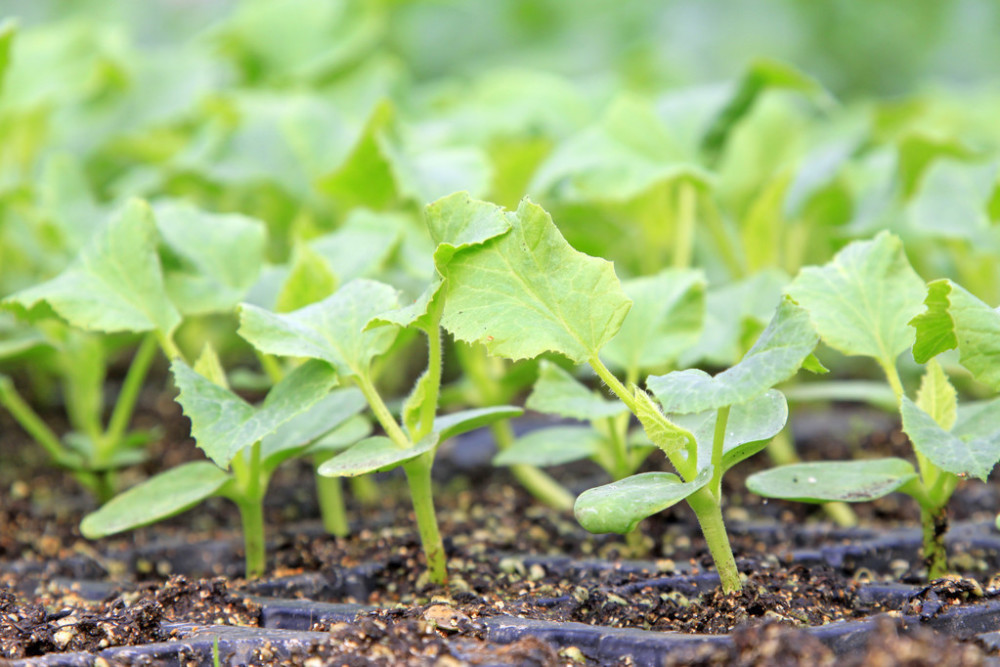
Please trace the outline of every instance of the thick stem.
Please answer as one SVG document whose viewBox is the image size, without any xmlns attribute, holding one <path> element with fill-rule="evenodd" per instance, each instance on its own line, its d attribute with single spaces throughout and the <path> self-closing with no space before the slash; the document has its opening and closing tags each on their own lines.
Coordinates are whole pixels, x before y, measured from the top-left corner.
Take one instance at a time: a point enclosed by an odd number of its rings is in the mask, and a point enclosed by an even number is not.
<svg viewBox="0 0 1000 667">
<path fill-rule="evenodd" d="M 263 516 L 263 497 L 265 489 L 262 483 L 261 466 L 261 445 L 258 441 L 252 446 L 248 460 L 242 450 L 234 457 L 231 463 L 238 491 L 229 497 L 237 504 L 240 512 L 245 548 L 245 575 L 247 579 L 258 578 L 264 574 L 266 567 L 265 544 L 265 534 Z"/>
<path fill-rule="evenodd" d="M 435 417 L 437 412 L 442 370 L 442 349 L 441 330 L 439 324 L 441 310 L 444 300 L 438 299 L 439 304 L 432 313 L 432 322 L 425 330 L 428 341 L 428 360 L 426 382 L 428 394 L 421 405 L 418 426 L 418 433 L 413 434 L 413 440 L 418 441 L 432 431 Z"/>
<path fill-rule="evenodd" d="M 120 391 L 107 428 L 102 439 L 102 448 L 109 454 L 119 447 L 128 426 L 131 420 L 138 397 L 146 378 L 150 367 L 158 349 L 158 342 L 155 334 L 147 334 L 143 339 L 134 356 Z M 98 458 L 102 457 L 99 451 Z"/>
<path fill-rule="evenodd" d="M 609 472 L 615 481 L 620 480 L 630 475 L 632 471 L 631 464 L 628 454 L 627 441 L 621 432 L 616 417 L 607 418 L 608 432 L 608 436 L 611 442 L 613 458 L 614 462 L 613 467 Z"/>
<path fill-rule="evenodd" d="M 687 502 L 695 513 L 719 575 L 723 590 L 727 594 L 737 593 L 743 590 L 739 574 L 729 542 L 721 511 L 721 507 L 707 487 L 704 487 L 687 498 Z"/>
<path fill-rule="evenodd" d="M 896 398 L 897 406 L 901 400 L 904 392 L 901 380 L 893 359 L 887 358 L 879 358 L 878 362 L 886 375 L 889 384 Z"/>
<path fill-rule="evenodd" d="M 257 358 L 260 363 L 263 370 L 273 384 L 277 384 L 285 375 L 284 370 L 278 360 L 272 355 L 264 353 L 258 350 L 255 350 Z"/>
<path fill-rule="evenodd" d="M 596 354 L 588 362 L 600 378 L 608 387 L 635 415 L 638 411 L 635 400 L 627 389 L 609 369 L 604 364 Z"/>
<path fill-rule="evenodd" d="M 923 558 L 928 571 L 928 579 L 931 580 L 940 578 L 948 573 L 947 553 L 944 541 L 948 526 L 948 519 L 946 507 L 941 507 L 934 509 L 921 507 L 921 518 L 923 533 Z"/>
<path fill-rule="evenodd" d="M 157 331 L 156 334 L 158 342 L 169 360 L 179 359 L 183 361 L 186 361 L 183 354 L 170 335 Z"/>
<path fill-rule="evenodd" d="M 428 452 L 404 465 L 423 549 L 427 560 L 429 580 L 434 584 L 442 585 L 447 584 L 446 555 L 438 527 L 433 501 L 431 474 L 434 452 Z"/>
</svg>

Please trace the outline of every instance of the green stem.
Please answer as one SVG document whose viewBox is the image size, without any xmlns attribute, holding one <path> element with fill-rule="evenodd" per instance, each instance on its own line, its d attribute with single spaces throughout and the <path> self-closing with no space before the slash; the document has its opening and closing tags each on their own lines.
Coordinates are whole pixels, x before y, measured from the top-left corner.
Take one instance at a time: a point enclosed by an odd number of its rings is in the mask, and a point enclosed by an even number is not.
<svg viewBox="0 0 1000 667">
<path fill-rule="evenodd" d="M 357 502 L 365 507 L 373 507 L 378 506 L 382 498 L 382 495 L 374 479 L 369 475 L 362 475 L 360 476 L 347 478 L 350 486 L 352 495 Z"/>
<path fill-rule="evenodd" d="M 687 502 L 695 513 L 719 575 L 723 590 L 727 594 L 738 593 L 743 589 L 722 516 L 721 507 L 707 485 L 687 498 Z"/>
<path fill-rule="evenodd" d="M 276 384 L 282 380 L 285 374 L 283 369 L 280 363 L 273 355 L 267 354 L 255 349 L 256 355 L 263 370 L 273 384 Z"/>
<path fill-rule="evenodd" d="M 261 473 L 261 446 L 259 440 L 251 448 L 249 461 L 243 452 L 239 452 L 233 459 L 231 463 L 238 491 L 230 496 L 238 506 L 240 514 L 245 546 L 245 575 L 247 579 L 258 578 L 264 574 L 266 567 L 265 544 L 265 534 L 263 516 L 263 504 L 264 486 Z"/>
<path fill-rule="evenodd" d="M 37 443 L 43 447 L 57 464 L 73 469 L 77 467 L 71 463 L 69 454 L 65 449 L 58 437 L 19 394 L 8 376 L 0 376 L 0 401 L 22 427 Z"/>
<path fill-rule="evenodd" d="M 880 359 L 878 361 L 884 372 L 895 396 L 897 405 L 901 400 L 904 393 L 902 383 L 893 359 Z"/>
<path fill-rule="evenodd" d="M 328 534 L 338 537 L 346 537 L 349 533 L 349 528 L 343 495 L 341 478 L 327 477 L 315 474 L 318 499 L 324 528 Z M 317 466 L 323 462 L 320 460 L 315 461 Z"/>
<path fill-rule="evenodd" d="M 616 482 L 630 475 L 632 471 L 628 454 L 626 438 L 622 436 L 617 421 L 617 417 L 607 417 L 608 434 L 612 447 L 613 461 L 614 459 L 613 469 L 608 471 Z"/>
<path fill-rule="evenodd" d="M 171 335 L 162 333 L 158 329 L 156 332 L 157 339 L 166 356 L 170 360 L 178 359 L 185 361 L 184 355 L 174 341 Z"/>
<path fill-rule="evenodd" d="M 536 467 L 524 464 L 510 466 L 511 473 L 526 490 L 535 498 L 552 508 L 561 511 L 571 511 L 575 502 L 575 498 L 567 489 L 545 472 Z M 509 448 L 513 443 L 515 439 L 513 431 L 508 420 L 503 420 L 490 425 L 498 449 L 503 450 Z"/>
<path fill-rule="evenodd" d="M 706 198 L 710 205 L 710 209 L 702 218 L 706 229 L 712 238 L 720 257 L 734 280 L 744 277 L 747 272 L 739 253 L 734 245 L 721 214 L 711 198 Z"/>
<path fill-rule="evenodd" d="M 948 525 L 948 520 L 946 508 L 942 507 L 935 509 L 921 507 L 921 519 L 923 534 L 923 558 L 928 570 L 928 579 L 932 580 L 940 578 L 948 573 L 947 553 L 944 540 Z"/>
<path fill-rule="evenodd" d="M 728 422 L 731 406 L 727 405 L 718 409 L 713 438 L 712 460 L 713 470 L 712 478 L 708 487 L 717 502 L 721 502 L 721 480 L 723 472 L 723 457 L 726 431 L 728 426 Z"/>
<path fill-rule="evenodd" d="M 427 393 L 420 408 L 420 415 L 418 425 L 418 433 L 413 434 L 413 440 L 418 441 L 432 431 L 435 417 L 437 412 L 442 370 L 442 350 L 441 331 L 438 323 L 440 318 L 440 305 L 433 312 L 432 324 L 425 329 L 428 341 Z M 443 299 L 437 299 L 443 305 Z"/>
<path fill-rule="evenodd" d="M 683 180 L 679 185 L 677 210 L 678 216 L 673 249 L 673 267 L 678 268 L 688 268 L 691 264 L 696 220 L 695 215 L 695 210 L 697 202 L 697 192 L 694 186 L 687 180 Z"/>
<path fill-rule="evenodd" d="M 399 447 L 403 449 L 411 448 L 412 444 L 403 431 L 391 413 L 367 375 L 358 373 L 354 378 L 357 385 L 362 392 L 376 418 L 389 438 Z"/>
<path fill-rule="evenodd" d="M 429 452 L 403 465 L 408 482 L 424 554 L 427 560 L 429 580 L 434 584 L 443 585 L 447 583 L 446 555 L 438 527 L 433 501 L 431 474 L 434 452 Z"/>
<path fill-rule="evenodd" d="M 615 375 L 606 367 L 596 354 L 588 362 L 600 378 L 617 397 L 635 414 L 638 410 L 635 400 L 631 394 Z"/>
<path fill-rule="evenodd" d="M 158 342 L 155 334 L 147 334 L 143 339 L 134 356 L 120 391 L 107 428 L 102 439 L 97 458 L 101 460 L 102 454 L 101 450 L 105 450 L 108 455 L 119 447 L 128 426 L 131 420 L 138 397 L 146 378 L 150 367 L 158 349 Z"/>
</svg>

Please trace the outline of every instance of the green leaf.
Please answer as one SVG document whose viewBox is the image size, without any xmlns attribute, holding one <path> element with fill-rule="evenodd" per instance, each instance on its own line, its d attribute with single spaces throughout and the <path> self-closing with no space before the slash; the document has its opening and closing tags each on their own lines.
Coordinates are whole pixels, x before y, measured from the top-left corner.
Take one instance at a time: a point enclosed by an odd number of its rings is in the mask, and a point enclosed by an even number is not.
<svg viewBox="0 0 1000 667">
<path fill-rule="evenodd" d="M 413 388 L 403 403 L 401 413 L 403 424 L 411 438 L 417 434 L 420 426 L 423 406 L 430 400 L 437 397 L 430 386 L 430 374 L 426 369 L 416 381 Z"/>
<path fill-rule="evenodd" d="M 887 232 L 881 232 L 871 241 L 854 241 L 843 249 L 824 267 L 805 267 L 788 288 L 788 294 L 806 309 L 824 342 L 844 354 L 870 356 L 885 364 L 893 365 L 897 356 L 913 343 L 913 331 L 906 325 L 919 311 L 924 294 L 924 284 L 908 262 L 899 238 Z"/>
<path fill-rule="evenodd" d="M 906 212 L 912 225 L 922 232 L 943 238 L 964 239 L 970 241 L 984 241 L 991 224 L 987 206 L 997 184 L 997 163 L 973 164 L 950 159 L 940 159 L 934 161 L 926 171 L 916 195 L 908 204 Z"/>
<path fill-rule="evenodd" d="M 375 108 L 358 141 L 342 165 L 321 179 L 318 187 L 329 196 L 344 210 L 361 207 L 384 209 L 397 200 L 396 183 L 391 166 L 383 148 L 384 135 L 392 126 L 395 112 L 390 102 L 384 101 Z"/>
<path fill-rule="evenodd" d="M 601 351 L 601 357 L 614 369 L 635 371 L 659 367 L 675 361 L 681 352 L 695 344 L 701 332 L 705 307 L 705 279 L 700 271 L 669 269 L 654 276 L 638 278 L 622 282 L 622 288 L 633 304 L 618 333 Z"/>
<path fill-rule="evenodd" d="M 592 420 L 615 416 L 625 412 L 629 409 L 618 400 L 610 401 L 604 398 L 597 392 L 591 390 L 578 381 L 569 373 L 553 362 L 544 359 L 540 362 L 538 379 L 525 403 L 526 408 L 539 412 L 558 415 L 564 417 L 582 420 Z"/>
<path fill-rule="evenodd" d="M 312 454 L 321 454 L 343 450 L 369 436 L 373 430 L 370 419 L 364 415 L 357 415 L 350 418 L 328 433 L 322 436 L 308 448 L 307 453 Z"/>
<path fill-rule="evenodd" d="M 330 477 L 350 477 L 375 472 L 390 470 L 435 449 L 439 441 L 439 434 L 435 432 L 430 434 L 422 439 L 412 447 L 403 449 L 399 447 L 388 438 L 380 436 L 371 437 L 357 443 L 346 450 L 323 463 L 318 469 L 318 474 Z"/>
<path fill-rule="evenodd" d="M 327 299 L 287 314 L 275 314 L 249 304 L 243 304 L 240 309 L 241 325 L 237 333 L 262 352 L 278 355 L 308 357 L 325 360 L 334 366 L 341 377 L 366 376 L 372 359 L 388 350 L 397 335 L 396 327 L 384 327 L 366 331 L 363 327 L 375 316 L 397 306 L 397 292 L 391 287 L 379 282 L 363 279 L 356 279 L 348 283 Z"/>
<path fill-rule="evenodd" d="M 705 486 L 711 479 L 712 467 L 708 466 L 699 473 L 696 479 L 686 483 L 674 474 L 657 472 L 643 473 L 606 485 L 586 491 L 578 497 L 574 507 L 574 513 L 581 526 L 592 533 L 603 533 L 612 532 L 624 534 L 633 530 L 641 520 L 675 505 Z"/>
<path fill-rule="evenodd" d="M 356 278 L 379 278 L 404 239 L 407 229 L 418 226 L 409 216 L 397 213 L 377 212 L 364 209 L 357 209 L 352 211 L 342 225 L 335 231 L 312 240 L 309 245 L 330 267 L 339 283 L 346 283 Z"/>
<path fill-rule="evenodd" d="M 425 330 L 434 325 L 432 314 L 432 308 L 442 291 L 443 282 L 437 278 L 412 304 L 379 314 L 368 322 L 365 327 L 365 331 L 383 326 L 392 325 L 404 328 L 415 326 Z"/>
<path fill-rule="evenodd" d="M 299 243 L 294 250 L 290 270 L 277 296 L 274 308 L 276 312 L 282 313 L 296 310 L 329 297 L 336 289 L 338 282 L 328 262 L 308 245 Z"/>
<path fill-rule="evenodd" d="M 636 416 L 643 426 L 645 433 L 652 443 L 659 447 L 669 456 L 686 449 L 689 455 L 695 455 L 697 450 L 697 440 L 691 432 L 667 419 L 649 395 L 638 387 L 633 387 L 633 394 L 636 404 Z"/>
<path fill-rule="evenodd" d="M 334 389 L 306 410 L 293 417 L 261 440 L 261 456 L 265 470 L 272 470 L 283 461 L 331 431 L 362 411 L 367 404 L 362 393 L 356 387 Z"/>
<path fill-rule="evenodd" d="M 876 499 L 898 490 L 919 477 L 910 462 L 896 458 L 875 459 L 841 462 L 828 461 L 781 466 L 751 475 L 747 480 L 747 488 L 752 492 L 764 497 L 816 503 L 827 502 L 862 502 Z"/>
<path fill-rule="evenodd" d="M 447 298 L 442 325 L 459 340 L 483 343 L 491 354 L 514 359 L 531 358 L 547 351 L 560 352 L 578 364 L 596 356 L 602 346 L 617 333 L 630 305 L 621 288 L 611 263 L 576 252 L 564 241 L 548 214 L 540 207 L 525 199 L 515 213 L 506 214 L 512 228 L 509 232 L 458 254 L 448 263 L 446 279 Z"/>
<path fill-rule="evenodd" d="M 948 280 L 937 280 L 929 283 L 925 304 L 928 310 L 913 318 L 909 323 L 916 329 L 916 341 L 913 348 L 913 358 L 921 364 L 946 350 L 958 347 L 962 365 L 970 371 L 976 379 L 1000 391 L 1000 312 L 993 309 L 961 287 Z"/>
<path fill-rule="evenodd" d="M 931 360 L 928 364 L 917 395 L 916 405 L 923 411 L 932 417 L 941 428 L 947 431 L 951 430 L 956 421 L 957 413 L 957 392 L 951 384 L 941 365 L 935 360 Z"/>
<path fill-rule="evenodd" d="M 425 208 L 425 218 L 428 229 L 435 244 L 434 259 L 435 265 L 442 274 L 450 261 L 458 252 L 481 245 L 491 239 L 506 233 L 511 229 L 511 224 L 502 208 L 488 202 L 472 199 L 467 192 L 459 192 L 437 200 Z"/>
<path fill-rule="evenodd" d="M 504 466 L 523 464 L 542 467 L 559 465 L 592 457 L 598 454 L 602 444 L 602 437 L 591 428 L 586 426 L 557 426 L 533 431 L 519 438 L 509 447 L 499 452 L 493 459 L 493 465 Z"/>
<path fill-rule="evenodd" d="M 722 152 L 733 129 L 752 109 L 761 95 L 770 89 L 795 91 L 828 105 L 830 99 L 829 95 L 820 84 L 810 77 L 786 64 L 774 60 L 760 59 L 752 64 L 734 89 L 731 97 L 719 111 L 709 125 L 702 138 L 702 148 L 711 160 Z"/>
<path fill-rule="evenodd" d="M 266 228 L 262 222 L 239 214 L 215 214 L 202 211 L 187 203 L 166 203 L 155 206 L 155 216 L 160 235 L 172 252 L 184 260 L 180 271 L 167 271 L 165 277 L 166 287 L 172 301 L 186 316 L 229 311 L 244 297 L 257 278 L 264 260 L 267 238 Z"/>
<path fill-rule="evenodd" d="M 261 406 L 255 408 L 235 394 L 203 377 L 178 359 L 170 366 L 180 393 L 177 400 L 192 423 L 192 434 L 198 446 L 219 466 L 225 468 L 238 453 L 275 431 L 280 426 L 307 409 L 326 395 L 336 383 L 336 376 L 328 364 L 316 360 L 302 364 L 271 389 Z"/>
<path fill-rule="evenodd" d="M 782 301 L 770 323 L 756 343 L 739 363 L 713 377 L 698 369 L 673 372 L 662 376 L 650 376 L 645 383 L 656 396 L 666 413 L 695 413 L 744 402 L 764 392 L 774 385 L 794 375 L 814 349 L 819 339 L 810 322 L 809 316 L 805 310 L 787 298 Z"/>
<path fill-rule="evenodd" d="M 490 407 L 471 409 L 435 417 L 433 430 L 438 433 L 441 441 L 454 437 L 501 420 L 517 417 L 523 414 L 523 409 L 515 406 L 494 406 Z"/>
<path fill-rule="evenodd" d="M 118 495 L 98 510 L 86 516 L 80 526 L 81 533 L 88 539 L 95 539 L 154 523 L 190 509 L 202 501 L 217 494 L 232 476 L 207 461 L 196 461 L 179 466 L 158 475 Z"/>
<path fill-rule="evenodd" d="M 788 409 L 784 395 L 776 390 L 770 390 L 747 401 L 732 406 L 727 421 L 721 462 L 722 472 L 762 450 L 770 439 L 779 433 L 787 423 Z M 719 410 L 712 409 L 701 413 L 669 416 L 670 420 L 693 434 L 698 444 L 698 467 L 712 462 L 712 458 L 715 428 Z"/>
<path fill-rule="evenodd" d="M 933 418 L 904 395 L 900 408 L 904 432 L 908 435 L 915 449 L 922 454 L 940 469 L 961 476 L 970 475 L 985 481 L 993 467 L 1000 458 L 1000 421 L 996 422 L 999 427 L 991 432 L 984 433 L 975 431 L 966 434 L 945 431 Z"/>
<path fill-rule="evenodd" d="M 43 301 L 73 326 L 84 329 L 108 332 L 130 331 L 137 332 L 156 330 L 169 335 L 180 322 L 181 316 L 166 295 L 157 248 L 158 234 L 149 205 L 139 200 L 133 200 L 127 204 L 83 250 L 73 264 L 52 280 L 20 292 L 4 300 L 3 304 L 27 314 Z"/>
</svg>

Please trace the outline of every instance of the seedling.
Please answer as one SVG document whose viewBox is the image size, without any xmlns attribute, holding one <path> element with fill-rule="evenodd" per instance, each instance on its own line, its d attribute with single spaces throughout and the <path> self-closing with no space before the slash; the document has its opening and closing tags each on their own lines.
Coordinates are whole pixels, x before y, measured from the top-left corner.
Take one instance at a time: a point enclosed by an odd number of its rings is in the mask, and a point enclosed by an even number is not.
<svg viewBox="0 0 1000 667">
<path fill-rule="evenodd" d="M 595 460 L 615 482 L 633 474 L 655 448 L 640 428 L 630 429 L 630 410 L 620 400 L 610 401 L 589 388 L 552 361 L 542 360 L 538 379 L 526 401 L 526 407 L 535 411 L 590 423 L 588 425 L 563 425 L 540 429 L 523 436 L 494 458 L 495 465 L 516 465 L 551 466 L 589 458 Z M 610 369 L 625 371 L 627 384 L 634 384 L 642 372 L 672 366 L 679 354 L 696 342 L 701 330 L 704 305 L 704 279 L 698 271 L 668 270 L 654 276 L 625 281 L 622 286 L 626 295 L 632 300 L 632 306 L 618 333 L 600 352 Z"/>
<path fill-rule="evenodd" d="M 431 471 L 438 445 L 449 437 L 521 413 L 521 409 L 505 406 L 475 409 L 444 416 L 437 415 L 442 363 L 441 319 L 447 298 L 443 277 L 456 257 L 509 230 L 509 221 L 491 206 L 453 199 L 430 206 L 426 217 L 435 243 L 434 262 L 439 276 L 413 304 L 400 307 L 396 290 L 387 284 L 365 279 L 352 280 L 323 301 L 286 314 L 276 314 L 246 303 L 242 308 L 239 333 L 263 353 L 321 359 L 332 365 L 341 381 L 353 383 L 360 390 L 385 435 L 366 438 L 321 464 L 319 474 L 335 477 L 348 477 L 402 467 L 406 475 L 431 581 L 442 585 L 447 579 L 445 554 L 433 506 Z M 423 332 L 428 340 L 428 366 L 403 404 L 401 424 L 391 412 L 376 387 L 371 362 L 389 349 L 401 328 L 413 328 Z"/>
<path fill-rule="evenodd" d="M 237 215 L 215 216 L 185 206 L 163 205 L 155 211 L 138 199 L 128 204 L 88 241 L 73 264 L 52 280 L 14 294 L 3 301 L 3 305 L 35 324 L 54 352 L 54 370 L 60 379 L 72 430 L 61 440 L 21 398 L 8 378 L 0 378 L 0 401 L 59 465 L 68 468 L 102 503 L 115 493 L 114 470 L 144 458 L 141 446 L 150 440 L 151 434 L 127 431 L 144 380 L 159 348 L 171 359 L 181 354 L 172 338 L 183 316 L 223 311 L 232 307 L 255 278 L 264 243 L 262 224 Z M 103 397 L 108 353 L 116 342 L 109 334 L 120 332 L 142 336 L 107 424 L 103 425 Z M 161 242 L 171 248 L 166 272 L 160 263 Z M 225 250 L 231 242 L 239 243 L 243 251 L 226 256 Z"/>
<path fill-rule="evenodd" d="M 818 339 L 802 309 L 785 300 L 758 342 L 740 364 L 714 378 L 700 371 L 676 372 L 646 380 L 667 414 L 640 387 L 623 384 L 600 359 L 601 351 L 619 332 L 631 305 L 609 262 L 580 253 L 567 245 L 545 210 L 525 199 L 514 213 L 457 194 L 436 203 L 442 207 L 466 206 L 469 219 L 489 208 L 509 222 L 509 229 L 482 244 L 457 252 L 443 272 L 447 298 L 441 324 L 459 340 L 482 343 L 493 354 L 517 360 L 555 351 L 575 363 L 588 363 L 613 393 L 641 422 L 650 441 L 663 450 L 679 474 L 650 472 L 586 492 L 576 500 L 575 512 L 584 527 L 595 532 L 630 532 L 640 520 L 685 499 L 696 513 L 726 592 L 740 591 L 740 580 L 722 519 L 720 481 L 724 470 L 759 450 L 784 424 L 787 414 L 783 396 L 769 387 L 793 374 L 809 357 Z"/>
<path fill-rule="evenodd" d="M 808 312 L 826 344 L 844 353 L 873 357 L 882 368 L 898 401 L 903 427 L 914 447 L 917 466 L 898 458 L 842 462 L 821 462 L 783 466 L 750 476 L 747 486 L 762 496 L 810 502 L 860 502 L 874 500 L 897 490 L 911 496 L 920 505 L 923 529 L 923 551 L 929 578 L 938 578 L 948 571 L 944 537 L 947 526 L 947 504 L 960 479 L 971 476 L 985 481 L 1000 455 L 1000 399 L 958 406 L 956 393 L 939 363 L 932 357 L 957 345 L 963 363 L 973 375 L 995 389 L 1000 388 L 1000 314 L 947 279 L 930 283 L 929 290 L 909 265 L 898 238 L 884 231 L 871 241 L 854 242 L 843 249 L 827 266 L 803 269 L 788 291 Z M 912 345 L 915 361 L 928 364 L 914 402 L 906 396 L 896 365 L 897 356 Z M 923 295 L 927 311 L 920 313 Z"/>
<path fill-rule="evenodd" d="M 363 409 L 363 399 L 358 391 L 349 388 L 330 391 L 336 384 L 336 375 L 330 365 L 321 361 L 307 361 L 273 387 L 261 406 L 252 406 L 228 389 L 224 372 L 210 347 L 206 347 L 194 370 L 178 359 L 173 362 L 172 371 L 180 393 L 178 400 L 192 423 L 192 434 L 197 444 L 211 460 L 191 462 L 157 475 L 119 495 L 83 520 L 80 530 L 86 538 L 95 539 L 160 521 L 187 510 L 213 496 L 229 498 L 239 507 L 245 543 L 246 575 L 250 579 L 262 575 L 266 565 L 263 502 L 270 477 L 279 464 L 294 456 L 314 454 L 308 447 L 310 430 L 330 431 Z M 310 409 L 317 405 L 321 408 L 321 427 L 303 428 L 316 422 L 317 412 Z"/>
</svg>

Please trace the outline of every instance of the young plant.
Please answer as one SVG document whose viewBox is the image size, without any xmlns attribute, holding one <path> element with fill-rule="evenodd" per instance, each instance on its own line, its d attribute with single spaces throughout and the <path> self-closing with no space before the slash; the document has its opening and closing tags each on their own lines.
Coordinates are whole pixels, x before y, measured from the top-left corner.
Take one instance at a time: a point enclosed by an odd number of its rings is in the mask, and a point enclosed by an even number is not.
<svg viewBox="0 0 1000 667">
<path fill-rule="evenodd" d="M 551 466 L 589 458 L 594 460 L 616 481 L 632 475 L 654 448 L 641 428 L 630 429 L 630 411 L 621 401 L 609 401 L 587 387 L 555 363 L 544 359 L 540 364 L 539 377 L 526 401 L 526 407 L 535 411 L 590 423 L 588 425 L 563 425 L 540 429 L 519 438 L 494 458 L 495 465 Z M 695 343 L 701 331 L 704 306 L 704 278 L 696 271 L 670 269 L 654 276 L 625 281 L 621 286 L 633 303 L 618 333 L 601 351 L 601 357 L 612 370 L 624 371 L 627 384 L 635 384 L 643 371 L 669 367 L 683 351 Z"/>
<path fill-rule="evenodd" d="M 187 463 L 155 476 L 117 496 L 97 511 L 86 516 L 81 525 L 81 533 L 91 540 L 160 521 L 187 510 L 213 496 L 229 498 L 239 508 L 245 544 L 246 576 L 253 579 L 264 574 L 266 564 L 263 501 L 271 475 L 281 462 L 295 456 L 310 454 L 305 443 L 316 430 L 329 431 L 363 409 L 363 399 L 357 391 L 349 388 L 330 391 L 336 384 L 336 375 L 328 363 L 311 360 L 298 367 L 272 388 L 261 405 L 252 406 L 228 389 L 225 373 L 209 346 L 193 369 L 178 359 L 173 362 L 172 371 L 180 393 L 178 400 L 192 424 L 192 434 L 197 444 L 211 460 Z M 322 426 L 309 428 L 304 422 L 291 423 L 295 418 L 308 414 L 307 422 L 317 419 L 316 404 L 322 409 Z"/>
<path fill-rule="evenodd" d="M 500 406 L 469 410 L 444 416 L 437 415 L 442 365 L 441 317 L 446 303 L 446 281 L 438 277 L 413 304 L 400 307 L 396 290 L 387 284 L 365 279 L 352 280 L 322 301 L 287 314 L 278 314 L 247 304 L 242 307 L 240 334 L 263 353 L 321 359 L 333 365 L 341 381 L 356 384 L 385 434 L 363 439 L 320 465 L 319 474 L 335 477 L 348 477 L 402 467 L 407 478 L 430 581 L 442 585 L 447 579 L 445 554 L 433 505 L 431 471 L 438 445 L 449 437 L 522 413 L 519 408 Z M 434 264 L 440 277 L 455 257 L 509 230 L 509 222 L 490 206 L 450 201 L 429 206 L 427 213 L 428 223 L 435 243 Z M 374 360 L 390 348 L 400 329 L 411 328 L 424 332 L 428 341 L 428 366 L 402 405 L 401 423 L 392 414 L 375 385 L 372 368 Z"/>
<path fill-rule="evenodd" d="M 807 311 L 825 342 L 842 353 L 873 357 L 882 368 L 897 399 L 904 429 L 913 444 L 917 466 L 898 458 L 854 461 L 806 463 L 783 466 L 752 475 L 746 483 L 751 491 L 769 497 L 820 503 L 834 501 L 857 502 L 874 500 L 896 490 L 909 495 L 920 505 L 923 529 L 923 552 L 930 579 L 948 572 L 944 537 L 947 527 L 947 503 L 961 478 L 972 476 L 985 480 L 1000 456 L 1000 400 L 958 406 L 956 393 L 939 363 L 932 358 L 944 350 L 958 346 L 963 364 L 978 378 L 996 389 L 1000 386 L 999 314 L 958 286 L 946 280 L 931 282 L 929 290 L 909 265 L 900 240 L 885 231 L 872 240 L 849 244 L 826 266 L 803 269 L 788 291 Z M 928 362 L 915 402 L 906 396 L 896 365 L 897 356 L 912 345 L 916 362 Z M 928 310 L 920 314 L 923 295 Z"/>
<path fill-rule="evenodd" d="M 265 240 L 263 225 L 242 216 L 206 214 L 188 206 L 165 204 L 154 210 L 142 200 L 132 200 L 87 242 L 73 263 L 55 278 L 7 297 L 2 304 L 35 325 L 54 351 L 53 367 L 61 383 L 72 431 L 61 440 L 18 394 L 9 378 L 0 378 L 0 401 L 58 465 L 68 468 L 102 503 L 115 494 L 114 471 L 144 458 L 140 446 L 151 440 L 149 434 L 127 431 L 140 390 L 159 348 L 171 359 L 180 355 L 173 337 L 184 316 L 224 311 L 232 308 L 256 277 Z M 103 397 L 108 353 L 115 343 L 112 333 L 139 334 L 141 339 L 106 426 L 103 421 L 105 407 Z M 241 253 L 229 252 L 229 243 L 238 243 Z"/>
<path fill-rule="evenodd" d="M 459 340 L 483 343 L 492 354 L 512 359 L 529 358 L 556 351 L 575 363 L 587 363 L 643 425 L 649 440 L 663 450 L 679 474 L 657 473 L 638 475 L 585 493 L 577 500 L 575 511 L 583 526 L 596 532 L 629 532 L 642 519 L 685 499 L 696 513 L 726 592 L 740 591 L 741 583 L 722 520 L 720 482 L 724 470 L 758 450 L 785 424 L 786 412 L 783 396 L 769 387 L 793 374 L 810 355 L 818 339 L 803 309 L 785 300 L 758 342 L 740 364 L 714 378 L 697 370 L 652 377 L 646 382 L 667 411 L 685 415 L 670 419 L 647 393 L 633 384 L 626 386 L 606 367 L 599 354 L 618 332 L 631 306 L 609 262 L 579 253 L 566 243 L 545 210 L 525 199 L 514 213 L 491 207 L 508 221 L 510 228 L 484 243 L 456 253 L 443 272 L 447 297 L 441 324 Z M 461 193 L 437 202 L 442 206 L 466 205 L 469 217 L 491 205 L 470 200 Z"/>
</svg>

